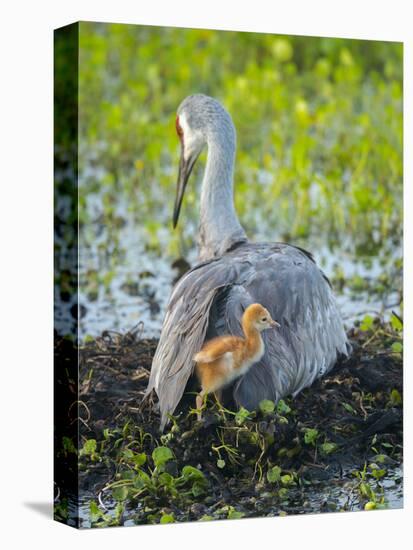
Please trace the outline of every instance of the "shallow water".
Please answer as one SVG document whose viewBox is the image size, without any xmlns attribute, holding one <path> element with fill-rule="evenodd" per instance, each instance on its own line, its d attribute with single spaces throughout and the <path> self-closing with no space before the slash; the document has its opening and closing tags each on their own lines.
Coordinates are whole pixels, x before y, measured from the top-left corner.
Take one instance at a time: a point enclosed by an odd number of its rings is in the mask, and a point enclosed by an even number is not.
<svg viewBox="0 0 413 550">
<path fill-rule="evenodd" d="M 253 513 L 246 513 L 245 517 L 266 517 L 277 516 L 282 512 L 293 515 L 301 514 L 352 511 L 359 511 L 365 508 L 357 492 L 357 481 L 352 472 L 357 469 L 357 465 L 348 465 L 340 476 L 332 476 L 328 480 L 300 488 L 290 490 L 288 497 L 281 505 L 278 500 L 270 497 L 256 497 L 260 504 Z M 398 509 L 403 508 L 403 472 L 402 467 L 397 466 L 387 468 L 387 474 L 380 482 L 385 494 L 385 509 Z M 82 496 L 79 509 L 80 524 L 82 528 L 91 528 L 89 504 L 96 496 L 91 494 Z M 129 506 L 123 514 L 123 526 L 135 526 L 136 524 L 133 519 L 134 514 L 139 510 L 140 505 L 138 502 L 134 508 Z M 109 516 L 114 517 L 116 502 L 103 496 L 100 500 L 100 508 Z"/>
<path fill-rule="evenodd" d="M 178 275 L 177 269 L 171 266 L 175 259 L 146 250 L 147 236 L 143 227 L 137 226 L 123 210 L 125 224 L 116 231 L 119 246 L 111 244 L 105 227 L 96 223 L 87 228 L 88 235 L 81 234 L 79 259 L 80 269 L 80 289 L 79 293 L 80 315 L 79 331 L 81 340 L 88 335 L 96 336 L 105 330 L 125 332 L 141 324 L 143 337 L 158 337 L 167 303 L 174 281 Z M 340 309 L 346 325 L 350 327 L 354 320 L 363 317 L 366 313 L 381 314 L 387 319 L 392 310 L 399 310 L 398 280 L 389 291 L 379 293 L 371 291 L 383 273 L 395 273 L 392 279 L 400 279 L 400 274 L 393 264 L 399 253 L 398 249 L 391 257 L 385 254 L 375 257 L 359 257 L 338 247 L 333 252 L 319 237 L 312 242 L 301 242 L 293 243 L 305 247 L 313 253 L 318 264 L 333 282 Z M 72 328 L 75 312 L 73 306 L 77 297 L 73 296 L 70 301 L 60 303 L 56 310 L 56 318 L 60 334 Z M 346 283 L 356 278 L 360 281 L 367 281 L 367 288 L 355 289 Z M 165 227 L 159 236 L 166 249 L 172 231 Z M 189 250 L 186 260 L 193 266 L 196 262 L 196 248 Z M 344 284 L 340 285 L 334 284 L 338 269 Z"/>
</svg>

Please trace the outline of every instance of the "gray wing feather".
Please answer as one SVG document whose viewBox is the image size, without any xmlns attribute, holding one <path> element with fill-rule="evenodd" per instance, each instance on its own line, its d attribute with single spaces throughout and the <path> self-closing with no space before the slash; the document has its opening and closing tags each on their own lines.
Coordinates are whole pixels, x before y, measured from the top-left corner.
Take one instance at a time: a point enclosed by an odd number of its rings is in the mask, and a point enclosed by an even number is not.
<svg viewBox="0 0 413 550">
<path fill-rule="evenodd" d="M 182 396 L 187 382 L 194 369 L 193 355 L 200 350 L 205 339 L 209 321 L 209 312 L 215 297 L 220 290 L 241 277 L 243 271 L 248 264 L 231 263 L 220 260 L 215 260 L 198 265 L 179 280 L 172 293 L 167 309 L 158 346 L 152 364 L 151 373 L 146 395 L 154 389 L 158 395 L 161 413 L 161 430 L 166 423 L 168 414 L 174 411 Z"/>
<path fill-rule="evenodd" d="M 167 310 L 158 347 L 153 362 L 147 394 L 154 388 L 159 398 L 163 428 L 168 414 L 174 411 L 182 396 L 194 366 L 192 358 L 207 339 L 222 334 L 242 335 L 241 322 L 242 313 L 249 304 L 256 302 L 263 304 L 280 324 L 282 328 L 264 331 L 265 354 L 260 362 L 255 365 L 234 385 L 234 397 L 237 403 L 253 410 L 263 398 L 277 400 L 286 395 L 296 394 L 334 366 L 338 355 L 348 353 L 348 343 L 341 318 L 328 282 L 309 254 L 295 247 L 281 244 L 245 244 L 219 259 L 200 264 L 185 275 L 174 288 Z"/>
<path fill-rule="evenodd" d="M 277 400 L 286 395 L 298 393 L 332 368 L 340 354 L 347 355 L 349 351 L 349 345 L 342 321 L 331 288 L 323 274 L 310 257 L 303 255 L 302 251 L 289 246 L 282 254 L 269 256 L 265 262 L 259 262 L 255 275 L 246 288 L 255 301 L 262 303 L 281 325 L 280 330 L 264 332 L 265 353 L 261 361 L 248 371 L 238 382 L 234 390 L 235 401 L 247 408 L 255 408 L 261 399 L 268 398 Z"/>
</svg>

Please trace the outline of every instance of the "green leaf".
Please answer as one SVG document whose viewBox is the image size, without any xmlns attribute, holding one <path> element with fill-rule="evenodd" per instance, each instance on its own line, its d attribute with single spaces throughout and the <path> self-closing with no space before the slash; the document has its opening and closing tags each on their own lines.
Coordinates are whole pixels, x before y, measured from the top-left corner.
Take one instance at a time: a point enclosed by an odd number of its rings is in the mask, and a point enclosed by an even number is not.
<svg viewBox="0 0 413 550">
<path fill-rule="evenodd" d="M 120 521 L 120 519 L 124 511 L 124 503 L 120 501 L 116 504 L 114 511 L 114 517 L 116 521 Z"/>
<path fill-rule="evenodd" d="M 361 482 L 359 486 L 359 490 L 362 496 L 366 498 L 372 498 L 373 494 L 373 492 L 371 488 L 368 484 L 369 483 Z"/>
<path fill-rule="evenodd" d="M 112 489 L 112 495 L 114 499 L 118 501 L 125 501 L 128 495 L 128 487 L 124 485 L 124 486 L 117 487 Z"/>
<path fill-rule="evenodd" d="M 173 523 L 175 522 L 175 519 L 173 514 L 163 514 L 160 519 L 160 524 L 164 524 Z"/>
<path fill-rule="evenodd" d="M 77 450 L 74 444 L 72 439 L 68 437 L 64 436 L 63 435 L 62 442 L 63 448 L 66 453 L 71 453 L 76 454 L 77 452 Z"/>
<path fill-rule="evenodd" d="M 241 425 L 249 418 L 250 412 L 251 411 L 249 411 L 243 407 L 241 407 L 238 411 L 235 416 L 235 422 L 237 425 Z"/>
<path fill-rule="evenodd" d="M 264 414 L 270 414 L 274 412 L 275 408 L 275 404 L 273 401 L 264 399 L 266 400 L 262 400 L 259 404 L 259 407 L 260 411 Z"/>
<path fill-rule="evenodd" d="M 315 445 L 315 443 L 318 437 L 318 430 L 314 428 L 307 428 L 305 431 L 304 436 L 304 440 L 306 444 Z"/>
<path fill-rule="evenodd" d="M 188 465 L 187 465 L 183 467 L 182 471 L 182 475 L 185 479 L 193 481 L 205 481 L 205 477 L 203 473 L 198 469 L 192 466 Z"/>
<path fill-rule="evenodd" d="M 286 474 L 282 476 L 281 477 L 281 483 L 284 485 L 289 485 L 294 484 L 294 481 L 293 476 L 290 475 L 290 474 Z"/>
<path fill-rule="evenodd" d="M 89 505 L 89 510 L 91 522 L 93 523 L 100 519 L 105 517 L 104 513 L 100 510 L 96 502 L 95 501 L 91 501 Z"/>
<path fill-rule="evenodd" d="M 393 389 L 390 393 L 390 404 L 393 405 L 401 405 L 402 401 L 402 398 L 400 394 L 397 389 Z"/>
<path fill-rule="evenodd" d="M 390 319 L 390 320 L 392 327 L 395 331 L 401 331 L 403 328 L 403 324 L 400 319 L 393 314 L 392 315 Z"/>
<path fill-rule="evenodd" d="M 291 59 L 293 55 L 293 48 L 290 41 L 285 38 L 278 38 L 273 41 L 272 47 L 272 51 L 277 60 L 281 62 L 285 62 Z"/>
<path fill-rule="evenodd" d="M 228 519 L 240 519 L 244 517 L 246 513 L 238 511 L 234 509 L 230 509 L 228 513 Z"/>
<path fill-rule="evenodd" d="M 356 414 L 356 410 L 349 404 L 344 402 L 341 402 L 342 406 L 349 412 L 353 414 Z"/>
<path fill-rule="evenodd" d="M 300 453 L 302 449 L 302 447 L 299 443 L 298 445 L 296 445 L 292 448 L 287 450 L 286 452 L 286 456 L 290 458 L 292 458 Z"/>
<path fill-rule="evenodd" d="M 138 490 L 139 491 L 143 489 L 147 484 L 146 485 L 144 478 L 143 480 L 140 476 L 136 476 L 133 481 L 133 488 Z"/>
<path fill-rule="evenodd" d="M 134 454 L 132 450 L 130 449 L 124 449 L 122 453 L 123 457 L 128 460 L 133 458 L 134 456 Z"/>
<path fill-rule="evenodd" d="M 360 328 L 363 331 L 367 331 L 371 329 L 372 328 L 374 319 L 373 318 L 371 315 L 366 315 L 363 319 L 361 323 Z"/>
<path fill-rule="evenodd" d="M 173 452 L 169 448 L 164 446 L 160 446 L 160 447 L 155 448 L 153 452 L 152 453 L 152 458 L 156 467 L 160 467 L 168 461 L 174 458 Z"/>
<path fill-rule="evenodd" d="M 158 481 L 161 486 L 165 486 L 170 488 L 174 486 L 175 485 L 175 481 L 174 477 L 170 474 L 166 472 L 164 472 L 159 475 L 158 480 Z"/>
<path fill-rule="evenodd" d="M 291 412 L 291 408 L 286 404 L 284 400 L 280 399 L 278 402 L 277 407 L 277 412 L 280 414 L 288 414 Z"/>
<path fill-rule="evenodd" d="M 281 478 L 281 469 L 279 466 L 275 466 L 273 467 L 267 471 L 267 480 L 271 483 L 279 482 Z"/>
<path fill-rule="evenodd" d="M 132 460 L 136 467 L 139 467 L 145 464 L 147 459 L 147 457 L 145 453 L 137 453 L 139 454 L 135 454 Z"/>
<path fill-rule="evenodd" d="M 89 505 L 90 513 L 93 514 L 98 515 L 100 511 L 100 510 L 96 502 L 95 501 L 91 501 Z"/>
<path fill-rule="evenodd" d="M 372 475 L 375 479 L 379 480 L 386 475 L 386 470 L 384 469 L 373 469 L 372 471 Z"/>
<path fill-rule="evenodd" d="M 80 452 L 81 455 L 84 455 L 91 456 L 95 454 L 97 447 L 97 443 L 95 439 L 88 439 L 90 440 L 86 440 Z"/>
<path fill-rule="evenodd" d="M 324 442 L 321 446 L 321 448 L 322 452 L 326 454 L 330 454 L 336 450 L 337 446 L 335 443 L 329 442 Z"/>
<path fill-rule="evenodd" d="M 206 488 L 205 485 L 206 485 L 205 482 L 196 481 L 192 486 L 191 491 L 193 495 L 195 498 L 205 493 Z"/>
<path fill-rule="evenodd" d="M 149 475 L 145 472 L 142 470 L 138 470 L 138 474 L 137 475 L 138 479 L 140 479 L 147 485 L 151 484 L 151 479 Z"/>
<path fill-rule="evenodd" d="M 392 343 L 391 348 L 393 352 L 400 353 L 403 351 L 403 346 L 401 342 L 400 342 L 397 341 Z"/>
<path fill-rule="evenodd" d="M 222 459 L 218 459 L 217 462 L 217 466 L 218 468 L 222 469 L 224 468 L 226 464 L 225 460 Z"/>
</svg>

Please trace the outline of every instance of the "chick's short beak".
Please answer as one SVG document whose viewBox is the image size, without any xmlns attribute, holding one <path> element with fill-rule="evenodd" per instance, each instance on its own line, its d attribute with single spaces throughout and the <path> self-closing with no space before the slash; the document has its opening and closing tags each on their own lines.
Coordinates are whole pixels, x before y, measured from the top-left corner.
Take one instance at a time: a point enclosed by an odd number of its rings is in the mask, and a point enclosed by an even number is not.
<svg viewBox="0 0 413 550">
<path fill-rule="evenodd" d="M 271 323 L 271 327 L 275 328 L 279 328 L 280 326 L 280 325 L 277 321 L 273 320 L 271 320 L 270 325 Z"/>
</svg>

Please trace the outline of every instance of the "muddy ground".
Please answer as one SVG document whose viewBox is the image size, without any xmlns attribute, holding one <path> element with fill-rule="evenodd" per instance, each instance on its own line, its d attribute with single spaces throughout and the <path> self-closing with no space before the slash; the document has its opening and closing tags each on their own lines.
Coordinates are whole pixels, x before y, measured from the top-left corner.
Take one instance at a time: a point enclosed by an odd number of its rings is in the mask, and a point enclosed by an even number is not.
<svg viewBox="0 0 413 550">
<path fill-rule="evenodd" d="M 262 403 L 259 411 L 229 411 L 210 399 L 202 422 L 197 422 L 193 409 L 194 394 L 186 395 L 172 422 L 163 435 L 158 432 L 159 417 L 155 406 L 140 407 L 148 380 L 152 358 L 157 344 L 156 339 L 141 339 L 139 329 L 126 334 L 107 332 L 80 348 L 80 369 L 78 413 L 80 441 L 78 450 L 65 440 L 66 453 L 76 452 L 79 460 L 81 507 L 79 525 L 84 527 L 279 515 L 345 510 L 373 509 L 402 506 L 402 358 L 394 341 L 399 337 L 391 325 L 375 320 L 370 327 L 355 327 L 349 334 L 354 350 L 351 358 L 339 364 L 327 375 L 294 399 L 285 399 L 276 406 L 270 402 Z M 67 504 L 57 499 L 57 516 L 68 515 Z"/>
</svg>

